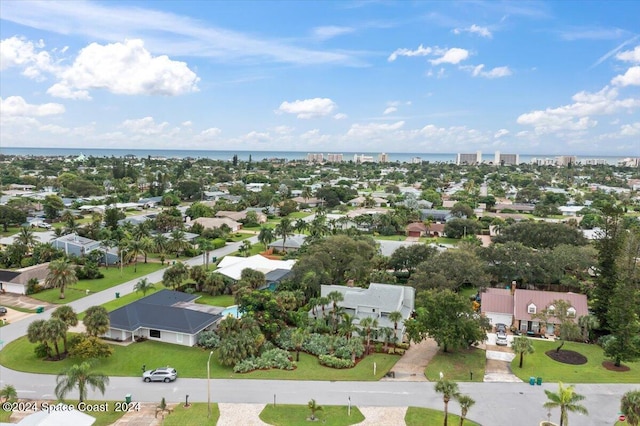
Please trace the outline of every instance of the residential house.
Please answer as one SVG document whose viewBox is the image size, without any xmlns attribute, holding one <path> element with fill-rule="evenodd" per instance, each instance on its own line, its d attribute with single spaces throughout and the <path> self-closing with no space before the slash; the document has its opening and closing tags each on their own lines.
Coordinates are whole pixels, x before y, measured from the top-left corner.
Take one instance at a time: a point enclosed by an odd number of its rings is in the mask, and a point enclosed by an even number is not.
<svg viewBox="0 0 640 426">
<path fill-rule="evenodd" d="M 516 327 L 520 332 L 537 334 L 545 332 L 550 335 L 554 334 L 559 321 L 556 317 L 550 317 L 546 325 L 541 323 L 541 319 L 535 316 L 545 310 L 550 311 L 554 310 L 553 302 L 557 300 L 563 300 L 569 303 L 567 315 L 576 322 L 580 316 L 588 315 L 587 296 L 582 294 L 520 289 L 503 289 L 489 288 L 481 294 L 481 313 L 487 317 L 492 324 L 502 323 Z"/>
<path fill-rule="evenodd" d="M 346 202 L 347 204 L 353 207 L 379 207 L 387 203 L 386 199 L 378 197 L 373 197 L 359 196 Z"/>
<path fill-rule="evenodd" d="M 215 215 L 215 217 L 222 218 L 228 218 L 235 221 L 240 222 L 246 219 L 247 214 L 249 210 L 238 211 L 218 211 Z M 264 213 L 260 212 L 252 211 L 257 214 L 258 223 L 262 224 L 267 221 L 267 217 Z"/>
<path fill-rule="evenodd" d="M 408 319 L 414 311 L 415 299 L 415 291 L 414 287 L 388 284 L 371 283 L 368 288 L 364 288 L 336 285 L 321 285 L 321 296 L 326 298 L 329 293 L 336 291 L 342 293 L 343 299 L 336 304 L 342 308 L 344 313 L 354 316 L 354 323 L 358 324 L 363 318 L 372 317 L 378 321 L 378 329 L 387 328 L 395 329 L 395 323 L 389 319 L 389 314 L 396 311 L 401 313 L 402 318 L 397 325 L 396 338 L 401 341 L 405 331 L 404 321 Z M 323 308 L 326 315 L 330 314 L 332 307 L 332 302 Z M 379 336 L 378 341 L 385 337 Z"/>
<path fill-rule="evenodd" d="M 258 254 L 250 257 L 228 256 L 223 257 L 219 264 L 215 272 L 220 273 L 236 281 L 241 278 L 242 269 L 251 269 L 267 274 L 278 269 L 283 270 L 291 270 L 296 261 L 297 260 L 272 260 Z"/>
<path fill-rule="evenodd" d="M 316 207 L 322 204 L 324 200 L 313 197 L 305 198 L 301 196 L 298 196 L 291 199 L 295 202 L 300 206 L 301 205 L 306 205 L 310 207 Z"/>
<path fill-rule="evenodd" d="M 101 251 L 103 262 L 105 259 L 108 264 L 114 264 L 119 262 L 119 256 L 117 251 L 113 248 L 109 248 L 106 253 L 106 260 L 104 248 L 101 245 L 100 241 L 96 241 L 91 239 L 79 236 L 74 233 L 59 237 L 51 241 L 51 245 L 55 248 L 63 250 L 67 256 L 74 256 L 81 257 L 86 255 L 95 250 Z"/>
<path fill-rule="evenodd" d="M 512 204 L 508 203 L 498 203 L 494 205 L 494 211 L 500 213 L 504 210 L 506 210 L 521 213 L 531 213 L 535 210 L 535 205 L 531 204 L 513 203 Z"/>
<path fill-rule="evenodd" d="M 158 196 L 156 197 L 142 198 L 138 200 L 138 204 L 141 208 L 145 209 L 154 208 L 161 204 L 163 196 Z"/>
<path fill-rule="evenodd" d="M 285 240 L 283 245 L 283 239 L 276 240 L 267 246 L 275 251 L 296 251 L 300 249 L 304 243 L 307 235 L 299 234 L 295 234 L 290 236 Z"/>
<path fill-rule="evenodd" d="M 216 218 L 200 217 L 189 222 L 186 226 L 191 227 L 195 223 L 202 225 L 206 229 L 215 229 L 220 228 L 223 224 L 228 226 L 232 232 L 236 232 L 242 228 L 242 224 L 234 220 L 227 218 Z"/>
<path fill-rule="evenodd" d="M 221 317 L 219 308 L 193 303 L 199 296 L 165 289 L 164 289 L 115 310 L 109 313 L 110 327 L 104 337 L 122 341 L 134 341 L 136 337 L 187 346 L 195 346 L 199 335 L 204 330 L 212 329 L 214 325 Z"/>
<path fill-rule="evenodd" d="M 426 225 L 424 223 L 420 222 L 414 222 L 409 224 L 408 224 L 405 229 L 407 236 L 412 237 L 422 237 L 426 235 L 427 229 Z"/>
<path fill-rule="evenodd" d="M 48 269 L 49 263 L 45 263 L 19 269 L 14 271 L 4 270 L 0 270 L 0 293 L 9 293 L 25 295 L 28 281 L 34 278 L 40 282 L 44 281 L 47 276 L 49 271 Z"/>
<path fill-rule="evenodd" d="M 421 220 L 429 220 L 437 222 L 446 222 L 454 217 L 449 210 L 427 209 L 420 210 Z"/>
</svg>

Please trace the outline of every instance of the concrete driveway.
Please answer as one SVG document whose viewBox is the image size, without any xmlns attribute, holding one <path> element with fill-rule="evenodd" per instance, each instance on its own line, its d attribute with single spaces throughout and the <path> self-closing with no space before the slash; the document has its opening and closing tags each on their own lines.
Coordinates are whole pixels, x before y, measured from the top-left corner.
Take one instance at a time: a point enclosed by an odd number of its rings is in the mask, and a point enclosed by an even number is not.
<svg viewBox="0 0 640 426">
<path fill-rule="evenodd" d="M 496 338 L 496 333 L 488 333 L 488 339 L 486 343 L 486 361 L 484 382 L 500 382 L 504 383 L 517 382 L 523 381 L 513 374 L 511 368 L 511 363 L 515 356 L 511 347 L 513 339 L 513 335 L 508 335 L 508 346 L 499 346 L 495 344 Z"/>
</svg>

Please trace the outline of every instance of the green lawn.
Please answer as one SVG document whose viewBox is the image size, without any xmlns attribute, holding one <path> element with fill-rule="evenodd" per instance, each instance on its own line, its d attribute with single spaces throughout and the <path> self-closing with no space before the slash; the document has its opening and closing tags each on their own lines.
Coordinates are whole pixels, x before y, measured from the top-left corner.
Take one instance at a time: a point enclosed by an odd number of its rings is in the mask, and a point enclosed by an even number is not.
<svg viewBox="0 0 640 426">
<path fill-rule="evenodd" d="M 106 303 L 101 305 L 109 312 L 113 311 L 119 308 L 142 298 L 146 296 L 139 292 L 135 292 L 120 297 L 112 300 Z M 152 289 L 147 292 L 146 297 L 165 287 L 159 283 L 155 283 L 155 289 Z M 84 317 L 84 312 L 78 314 L 78 319 L 83 321 Z"/>
<path fill-rule="evenodd" d="M 292 213 L 287 216 L 291 219 L 295 219 L 304 218 L 309 216 L 313 213 L 297 211 Z"/>
<path fill-rule="evenodd" d="M 11 411 L 6 411 L 2 409 L 0 409 L 0 422 L 5 423 L 9 423 L 10 417 L 12 413 Z"/>
<path fill-rule="evenodd" d="M 181 403 L 176 406 L 171 414 L 165 415 L 164 421 L 162 423 L 163 426 L 187 426 L 216 425 L 220 414 L 218 405 L 214 403 L 211 404 L 211 417 L 208 419 L 208 409 L 206 403 L 193 403 L 188 407 L 184 407 L 184 404 Z"/>
<path fill-rule="evenodd" d="M 114 352 L 110 358 L 99 360 L 95 370 L 111 376 L 140 376 L 142 364 L 150 368 L 169 365 L 178 370 L 180 377 L 205 378 L 208 352 L 200 348 L 150 341 L 146 341 L 125 346 L 112 345 Z M 375 354 L 368 356 L 357 364 L 354 368 L 341 370 L 321 366 L 316 357 L 302 353 L 297 368 L 291 371 L 277 370 L 261 370 L 243 374 L 234 374 L 231 367 L 222 366 L 218 360 L 217 353 L 213 354 L 211 366 L 211 378 L 279 379 L 286 380 L 334 380 L 373 381 L 378 380 L 393 367 L 399 358 L 395 355 Z M 25 336 L 6 345 L 0 353 L 0 364 L 18 371 L 52 374 L 56 374 L 79 361 L 70 358 L 57 362 L 44 361 L 35 357 L 34 350 L 35 345 L 28 342 Z M 373 362 L 377 363 L 377 373 L 373 375 Z"/>
<path fill-rule="evenodd" d="M 420 241 L 421 242 L 437 244 L 446 244 L 455 245 L 459 244 L 461 240 L 452 238 L 439 237 L 437 238 L 421 238 Z"/>
<path fill-rule="evenodd" d="M 409 407 L 405 416 L 405 422 L 407 426 L 441 425 L 444 421 L 444 412 L 432 409 L 413 407 Z M 452 425 L 456 425 L 460 424 L 460 417 L 454 414 L 449 413 L 448 418 L 448 424 Z M 467 419 L 466 418 L 464 424 L 468 426 L 472 426 L 474 425 L 479 426 L 479 424 Z M 472 416 L 473 407 L 469 410 Z M 451 401 L 450 406 L 455 403 L 455 401 Z"/>
<path fill-rule="evenodd" d="M 0 226 L 0 237 L 4 238 L 18 233 L 20 231 L 21 227 L 17 226 L 15 227 L 11 226 L 10 225 L 5 233 L 4 229 L 5 228 Z"/>
<path fill-rule="evenodd" d="M 471 348 L 464 350 L 458 350 L 447 353 L 439 351 L 429 363 L 425 370 L 426 377 L 431 381 L 437 381 L 440 373 L 441 371 L 446 379 L 456 381 L 470 381 L 470 372 L 473 372 L 473 382 L 483 382 L 486 362 L 486 353 L 483 349 Z"/>
<path fill-rule="evenodd" d="M 60 289 L 48 289 L 30 296 L 34 298 L 46 302 L 57 304 L 68 303 L 79 299 L 86 296 L 86 290 L 88 289 L 93 293 L 105 290 L 120 284 L 143 276 L 163 268 L 162 265 L 155 263 L 138 263 L 137 268 L 137 272 L 134 272 L 134 266 L 130 265 L 123 268 L 122 275 L 119 268 L 113 267 L 106 269 L 100 267 L 100 271 L 105 275 L 104 278 L 93 280 L 81 280 L 70 288 L 65 288 L 65 299 L 59 299 Z"/>
<path fill-rule="evenodd" d="M 196 299 L 196 303 L 206 304 L 213 306 L 227 307 L 235 304 L 234 295 L 224 295 L 212 296 L 206 293 L 199 292 L 194 294 L 200 296 Z"/>
<path fill-rule="evenodd" d="M 606 369 L 601 365 L 605 359 L 602 348 L 597 345 L 572 342 L 568 342 L 564 345 L 563 350 L 573 350 L 587 357 L 588 363 L 581 365 L 570 365 L 558 362 L 553 360 L 544 353 L 547 351 L 552 350 L 559 346 L 559 342 L 531 339 L 535 349 L 535 354 L 525 354 L 523 368 L 519 368 L 519 357 L 515 358 L 511 365 L 513 373 L 523 380 L 528 381 L 530 377 L 542 377 L 544 381 L 549 382 L 561 381 L 567 383 L 638 383 L 640 375 L 640 362 L 623 363 L 631 368 L 628 372 L 614 372 Z"/>
<path fill-rule="evenodd" d="M 303 405 L 275 404 L 277 405 L 269 404 L 263 410 L 260 415 L 261 420 L 271 425 L 282 426 L 294 426 L 314 423 L 307 420 L 310 417 L 311 413 L 308 407 Z M 348 416 L 348 406 L 322 406 L 322 410 L 316 411 L 317 422 L 323 425 L 336 426 L 346 426 L 356 424 L 361 422 L 365 419 L 363 415 L 357 407 L 351 407 L 351 416 Z"/>
<path fill-rule="evenodd" d="M 242 241 L 246 239 L 250 238 L 254 235 L 253 234 L 245 233 L 237 233 L 235 234 L 234 234 L 230 237 L 233 242 L 237 242 Z"/>
<path fill-rule="evenodd" d="M 405 241 L 407 237 L 405 236 L 407 235 L 393 235 L 387 236 L 381 235 L 377 235 L 373 238 L 377 240 L 397 241 Z"/>
</svg>

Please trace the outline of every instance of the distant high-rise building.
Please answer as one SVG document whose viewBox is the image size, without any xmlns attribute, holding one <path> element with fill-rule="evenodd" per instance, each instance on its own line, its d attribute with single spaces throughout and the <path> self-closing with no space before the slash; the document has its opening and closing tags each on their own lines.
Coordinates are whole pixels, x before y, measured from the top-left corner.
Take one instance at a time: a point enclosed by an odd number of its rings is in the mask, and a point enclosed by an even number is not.
<svg viewBox="0 0 640 426">
<path fill-rule="evenodd" d="M 414 157 L 411 159 L 411 163 L 414 164 L 421 164 L 422 162 L 422 161 L 421 157 Z"/>
<path fill-rule="evenodd" d="M 636 158 L 628 157 L 618 161 L 618 165 L 622 167 L 640 167 L 640 158 Z"/>
<path fill-rule="evenodd" d="M 343 154 L 334 154 L 331 153 L 327 154 L 327 161 L 332 163 L 336 163 L 343 162 Z"/>
<path fill-rule="evenodd" d="M 388 154 L 384 153 L 380 153 L 378 156 L 378 162 L 381 163 L 385 163 L 389 161 L 388 158 Z"/>
<path fill-rule="evenodd" d="M 495 154 L 494 161 L 494 165 L 515 165 L 519 164 L 519 155 L 517 154 L 503 154 L 499 151 L 496 151 Z"/>
<path fill-rule="evenodd" d="M 559 157 L 555 157 L 555 165 L 560 166 L 564 166 L 575 165 L 577 160 L 576 156 L 557 156 Z"/>
<path fill-rule="evenodd" d="M 608 163 L 606 159 L 602 159 L 594 158 L 592 159 L 584 159 L 580 161 L 582 163 L 580 164 L 589 165 L 604 165 L 608 164 Z"/>
<path fill-rule="evenodd" d="M 308 153 L 307 156 L 307 161 L 311 163 L 321 163 L 324 161 L 324 157 L 322 153 Z"/>
<path fill-rule="evenodd" d="M 482 163 L 482 155 L 481 151 L 477 151 L 475 154 L 465 153 L 458 153 L 456 163 L 458 165 L 474 165 Z"/>
<path fill-rule="evenodd" d="M 363 154 L 357 155 L 359 154 L 354 154 L 354 160 L 353 158 L 354 163 L 358 163 L 373 162 L 374 160 L 372 156 L 368 156 Z"/>
</svg>

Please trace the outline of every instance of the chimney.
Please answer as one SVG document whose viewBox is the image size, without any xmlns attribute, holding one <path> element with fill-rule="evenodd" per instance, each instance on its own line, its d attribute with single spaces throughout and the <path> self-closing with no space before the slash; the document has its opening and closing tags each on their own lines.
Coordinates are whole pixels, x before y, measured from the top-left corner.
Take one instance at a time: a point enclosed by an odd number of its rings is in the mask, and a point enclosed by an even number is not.
<svg viewBox="0 0 640 426">
<path fill-rule="evenodd" d="M 346 286 L 350 287 L 354 287 L 354 281 L 353 279 L 349 279 L 346 284 Z"/>
</svg>

